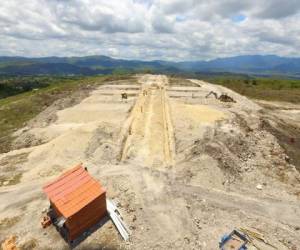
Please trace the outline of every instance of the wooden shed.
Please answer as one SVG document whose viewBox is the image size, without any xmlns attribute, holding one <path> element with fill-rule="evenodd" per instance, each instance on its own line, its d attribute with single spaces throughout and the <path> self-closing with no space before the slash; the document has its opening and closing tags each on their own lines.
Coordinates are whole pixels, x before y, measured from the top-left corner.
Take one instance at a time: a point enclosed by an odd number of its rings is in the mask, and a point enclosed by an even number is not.
<svg viewBox="0 0 300 250">
<path fill-rule="evenodd" d="M 51 220 L 61 234 L 67 242 L 71 243 L 92 227 L 98 223 L 107 215 L 106 200 L 106 191 L 97 180 L 94 179 L 82 165 L 79 165 L 64 173 L 55 180 L 43 187 L 43 189 L 50 201 L 50 211 L 49 213 Z"/>
</svg>

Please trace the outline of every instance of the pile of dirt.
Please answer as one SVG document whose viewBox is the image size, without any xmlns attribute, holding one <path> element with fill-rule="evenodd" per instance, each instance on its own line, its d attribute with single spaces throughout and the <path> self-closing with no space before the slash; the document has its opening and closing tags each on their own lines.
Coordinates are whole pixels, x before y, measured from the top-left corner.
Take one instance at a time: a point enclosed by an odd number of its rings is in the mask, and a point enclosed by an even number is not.
<svg viewBox="0 0 300 250">
<path fill-rule="evenodd" d="M 56 101 L 50 105 L 44 110 L 34 118 L 27 123 L 25 127 L 19 130 L 13 134 L 14 140 L 12 141 L 11 150 L 19 149 L 29 147 L 40 145 L 46 142 L 42 138 L 36 137 L 34 131 L 31 131 L 35 128 L 44 128 L 55 122 L 57 119 L 57 112 L 66 108 L 71 107 L 79 103 L 84 99 L 89 96 L 89 94 L 98 86 L 92 85 L 87 85 L 82 87 L 78 90 L 73 92 L 69 95 L 65 97 L 65 93 L 60 93 L 61 97 L 58 96 Z"/>
<path fill-rule="evenodd" d="M 300 146 L 300 105 L 287 103 L 270 102 L 262 101 L 258 102 L 265 108 L 261 112 L 261 127 L 266 130 L 273 134 L 277 139 L 279 144 L 285 151 L 287 155 L 286 160 L 295 166 L 300 172 L 300 156 L 299 152 Z"/>
</svg>

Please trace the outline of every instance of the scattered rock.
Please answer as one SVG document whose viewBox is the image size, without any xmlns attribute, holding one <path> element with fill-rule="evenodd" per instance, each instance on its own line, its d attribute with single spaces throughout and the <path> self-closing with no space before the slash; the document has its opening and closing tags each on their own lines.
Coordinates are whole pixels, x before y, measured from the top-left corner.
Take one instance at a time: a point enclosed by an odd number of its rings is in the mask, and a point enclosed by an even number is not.
<svg viewBox="0 0 300 250">
<path fill-rule="evenodd" d="M 137 217 L 136 219 L 136 215 L 134 215 L 132 220 L 133 222 L 136 221 Z"/>
<path fill-rule="evenodd" d="M 263 189 L 263 186 L 260 184 L 259 183 L 256 187 L 256 189 L 261 190 Z"/>
<path fill-rule="evenodd" d="M 290 161 L 290 157 L 286 155 L 285 156 L 285 161 L 289 163 Z"/>
<path fill-rule="evenodd" d="M 31 239 L 27 241 L 19 247 L 21 248 L 19 249 L 26 250 L 31 250 L 36 248 L 38 244 L 36 239 Z"/>
<path fill-rule="evenodd" d="M 184 240 L 186 244 L 189 244 L 190 243 L 190 239 L 186 236 L 185 238 L 184 236 Z"/>
</svg>

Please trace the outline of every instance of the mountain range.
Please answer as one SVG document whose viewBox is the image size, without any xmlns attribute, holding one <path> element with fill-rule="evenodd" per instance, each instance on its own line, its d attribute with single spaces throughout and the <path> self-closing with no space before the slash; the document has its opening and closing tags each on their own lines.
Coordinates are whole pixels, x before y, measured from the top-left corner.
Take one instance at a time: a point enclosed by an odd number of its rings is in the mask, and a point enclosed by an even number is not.
<svg viewBox="0 0 300 250">
<path fill-rule="evenodd" d="M 239 56 L 215 59 L 208 61 L 185 61 L 181 62 L 161 61 L 153 61 L 131 60 L 115 59 L 110 57 L 104 56 L 65 57 L 46 57 L 38 58 L 16 57 L 0 57 L 0 75 L 84 75 L 107 74 L 117 71 L 132 71 L 136 72 L 150 70 L 159 73 L 181 73 L 222 72 L 272 75 L 287 75 L 300 77 L 300 58 L 295 58 L 281 57 L 273 55 L 248 55 L 244 56 Z"/>
</svg>

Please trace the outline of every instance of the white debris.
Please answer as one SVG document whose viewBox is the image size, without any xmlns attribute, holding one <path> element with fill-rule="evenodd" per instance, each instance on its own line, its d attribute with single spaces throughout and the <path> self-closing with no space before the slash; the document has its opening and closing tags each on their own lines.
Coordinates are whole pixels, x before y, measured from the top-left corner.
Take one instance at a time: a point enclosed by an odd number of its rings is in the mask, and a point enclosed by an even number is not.
<svg viewBox="0 0 300 250">
<path fill-rule="evenodd" d="M 124 240 L 126 241 L 129 239 L 130 231 L 125 224 L 119 211 L 116 206 L 114 202 L 108 199 L 106 200 L 107 206 L 107 210 L 110 217 L 121 235 Z"/>
</svg>

